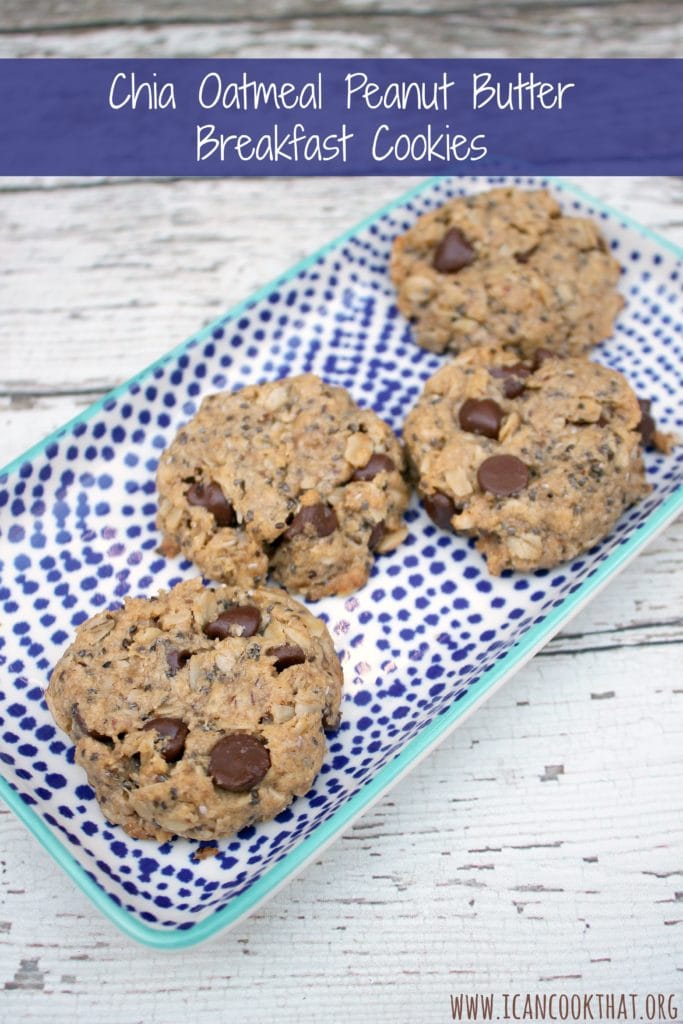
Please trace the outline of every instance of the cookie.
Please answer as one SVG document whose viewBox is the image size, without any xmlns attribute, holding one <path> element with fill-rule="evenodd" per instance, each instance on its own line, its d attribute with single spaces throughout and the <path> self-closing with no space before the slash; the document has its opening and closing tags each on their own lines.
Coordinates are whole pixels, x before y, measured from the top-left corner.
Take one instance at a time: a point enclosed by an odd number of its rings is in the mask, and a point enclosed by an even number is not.
<svg viewBox="0 0 683 1024">
<path fill-rule="evenodd" d="M 376 554 L 390 551 L 400 544 L 407 532 L 401 518 L 409 500 L 409 489 L 402 476 L 405 469 L 403 449 L 388 425 L 370 410 L 360 409 L 343 388 L 329 386 L 312 373 L 206 397 L 197 414 L 180 432 L 161 458 L 157 476 L 159 497 L 158 526 L 165 536 L 161 551 L 170 556 L 181 551 L 210 578 L 243 586 L 262 584 L 269 572 L 285 587 L 313 599 L 355 591 L 367 581 Z"/>
<path fill-rule="evenodd" d="M 164 840 L 176 835 L 197 839 L 217 838 L 273 816 L 310 788 L 322 764 L 325 750 L 324 730 L 338 727 L 343 675 L 326 625 L 280 589 L 205 588 L 197 578 L 150 599 L 128 599 L 122 609 L 103 612 L 79 626 L 74 640 L 53 671 L 45 699 L 57 723 L 74 740 L 76 761 L 84 770 L 106 817 L 135 837 Z"/>
<path fill-rule="evenodd" d="M 541 351 L 534 364 L 522 364 L 501 347 L 471 349 L 440 369 L 427 383 L 419 401 L 406 420 L 404 437 L 426 511 L 439 526 L 478 537 L 477 547 L 486 557 L 489 571 L 496 575 L 508 568 L 529 570 L 556 565 L 591 547 L 611 531 L 622 511 L 648 493 L 641 448 L 641 407 L 624 376 L 583 357 L 559 358 Z"/>
<path fill-rule="evenodd" d="M 416 342 L 433 352 L 461 351 L 469 347 L 494 344 L 510 347 L 523 356 L 530 356 L 540 346 L 564 355 L 580 353 L 609 336 L 624 301 L 615 288 L 621 271 L 597 226 L 590 220 L 562 215 L 558 204 L 546 190 L 526 191 L 505 187 L 451 200 L 424 215 L 394 243 L 390 271 L 398 292 L 398 308 L 412 323 Z"/>
</svg>

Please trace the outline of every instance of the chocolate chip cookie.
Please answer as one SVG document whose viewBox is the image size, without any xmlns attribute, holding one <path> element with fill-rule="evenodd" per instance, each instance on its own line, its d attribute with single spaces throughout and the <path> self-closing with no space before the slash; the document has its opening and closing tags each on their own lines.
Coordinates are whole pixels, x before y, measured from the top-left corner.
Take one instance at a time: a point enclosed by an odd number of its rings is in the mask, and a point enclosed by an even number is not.
<svg viewBox="0 0 683 1024">
<path fill-rule="evenodd" d="M 151 599 L 128 599 L 122 609 L 103 612 L 80 625 L 74 640 L 53 671 L 46 698 L 54 719 L 76 744 L 76 761 L 83 767 L 107 818 L 135 837 L 163 840 L 175 835 L 198 839 L 217 838 L 276 815 L 297 795 L 306 794 L 321 766 L 325 751 L 324 730 L 338 727 L 343 675 L 326 625 L 283 591 L 275 589 L 207 588 L 195 578 Z"/>
<path fill-rule="evenodd" d="M 637 398 L 622 374 L 580 357 L 561 358 L 541 349 L 532 363 L 521 363 L 501 347 L 469 349 L 433 375 L 406 421 L 404 437 L 426 511 L 439 526 L 478 537 L 477 548 L 486 556 L 490 572 L 497 575 L 506 568 L 526 570 L 553 566 L 593 546 L 612 529 L 622 511 L 648 493 L 641 450 L 643 414 Z"/>
<path fill-rule="evenodd" d="M 397 288 L 399 310 L 412 322 L 417 343 L 433 352 L 456 351 L 479 345 L 504 345 L 527 357 L 542 346 L 562 354 L 577 354 L 609 336 L 624 301 L 615 288 L 621 271 L 597 226 L 591 220 L 563 215 L 558 204 L 546 190 L 527 191 L 503 186 L 480 194 L 451 199 L 439 208 L 421 216 L 409 231 L 395 240 L 391 261 L 391 276 Z"/>
<path fill-rule="evenodd" d="M 409 498 L 402 447 L 389 426 L 370 410 L 360 409 L 344 389 L 328 385 L 311 373 L 206 397 L 197 414 L 180 432 L 161 458 L 157 476 L 159 496 L 158 525 L 165 535 L 161 551 L 170 556 L 181 551 L 210 578 L 248 587 L 263 582 L 270 571 L 282 585 L 311 599 L 355 591 L 367 581 L 376 554 L 391 551 L 401 543 L 407 532 L 401 519 Z"/>
</svg>

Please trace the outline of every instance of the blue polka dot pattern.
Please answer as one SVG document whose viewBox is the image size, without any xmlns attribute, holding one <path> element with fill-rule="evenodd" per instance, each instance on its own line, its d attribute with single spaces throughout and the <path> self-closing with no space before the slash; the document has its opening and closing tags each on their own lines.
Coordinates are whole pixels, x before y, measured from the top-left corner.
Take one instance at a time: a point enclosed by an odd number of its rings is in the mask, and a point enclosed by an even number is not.
<svg viewBox="0 0 683 1024">
<path fill-rule="evenodd" d="M 612 537 L 574 562 L 552 570 L 490 578 L 471 541 L 438 531 L 414 501 L 407 515 L 410 533 L 402 548 L 378 560 L 370 584 L 349 599 L 330 599 L 313 606 L 327 621 L 343 661 L 346 682 L 343 725 L 330 739 L 327 758 L 313 789 L 273 821 L 221 841 L 216 857 L 197 858 L 205 844 L 179 841 L 162 845 L 134 840 L 104 820 L 66 739 L 52 723 L 42 696 L 49 674 L 77 625 L 102 608 L 120 603 L 126 595 L 149 594 L 196 574 L 188 561 L 168 560 L 158 553 L 154 475 L 158 456 L 206 393 L 309 370 L 345 387 L 399 430 L 406 411 L 443 360 L 416 347 L 396 307 L 387 269 L 391 241 L 420 214 L 455 193 L 488 186 L 488 181 L 441 181 L 386 213 L 244 308 L 191 340 L 183 349 L 106 401 L 93 415 L 61 433 L 9 474 L 0 475 L 0 599 L 4 626 L 0 640 L 0 761 L 7 779 L 115 903 L 158 929 L 188 929 L 245 890 L 327 819 L 429 724 L 476 687 L 483 673 L 511 650 L 528 629 L 564 603 L 604 560 L 638 530 L 683 480 L 683 448 L 670 458 L 648 451 L 646 464 L 653 494 L 623 516 Z M 624 267 L 622 288 L 629 301 L 612 338 L 595 356 L 624 372 L 642 397 L 652 398 L 655 417 L 665 429 L 683 430 L 683 271 L 676 257 L 610 215 L 601 223 Z M 569 212 L 604 216 L 585 202 L 558 194 Z"/>
</svg>

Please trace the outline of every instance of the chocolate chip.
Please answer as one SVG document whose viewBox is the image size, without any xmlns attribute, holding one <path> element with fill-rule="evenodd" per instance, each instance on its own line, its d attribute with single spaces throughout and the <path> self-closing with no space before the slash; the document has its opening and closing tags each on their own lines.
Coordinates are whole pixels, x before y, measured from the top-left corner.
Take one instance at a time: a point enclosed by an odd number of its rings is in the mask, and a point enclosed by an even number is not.
<svg viewBox="0 0 683 1024">
<path fill-rule="evenodd" d="M 204 634 L 211 639 L 217 639 L 221 640 L 231 636 L 245 638 L 255 635 L 260 625 L 260 613 L 257 607 L 245 605 L 246 606 L 235 606 L 219 614 L 217 618 L 203 627 Z"/>
<path fill-rule="evenodd" d="M 489 370 L 490 375 L 497 378 L 505 378 L 511 375 L 524 378 L 530 376 L 531 371 L 528 366 L 518 361 L 517 363 L 500 367 L 491 367 Z"/>
<path fill-rule="evenodd" d="M 552 358 L 559 358 L 557 353 L 543 347 L 538 347 L 535 352 L 532 363 L 532 370 L 535 372 L 542 366 L 545 361 Z"/>
<path fill-rule="evenodd" d="M 519 362 L 511 366 L 491 368 L 489 372 L 492 376 L 503 380 L 502 386 L 505 397 L 512 399 L 518 397 L 525 388 L 524 379 L 530 376 L 531 370 L 523 364 Z"/>
<path fill-rule="evenodd" d="M 450 497 L 438 491 L 433 494 L 425 496 L 423 499 L 424 508 L 429 516 L 435 524 L 444 529 L 452 528 L 450 520 L 455 513 L 456 509 L 454 504 Z"/>
<path fill-rule="evenodd" d="M 529 479 L 529 472 L 527 467 L 518 457 L 511 455 L 504 454 L 488 457 L 479 467 L 477 475 L 480 488 L 497 496 L 507 496 L 515 494 L 522 490 L 527 486 Z"/>
<path fill-rule="evenodd" d="M 507 377 L 503 383 L 503 391 L 505 396 L 509 399 L 513 399 L 519 396 L 525 389 L 524 381 L 516 377 Z"/>
<path fill-rule="evenodd" d="M 331 534 L 338 528 L 338 520 L 334 509 L 328 505 L 320 503 L 315 505 L 304 506 L 293 518 L 284 534 L 285 539 L 290 540 L 305 531 L 308 526 L 317 536 L 322 538 Z"/>
<path fill-rule="evenodd" d="M 186 493 L 187 500 L 190 505 L 206 508 L 214 517 L 218 527 L 230 527 L 235 525 L 236 518 L 233 506 L 225 497 L 221 488 L 217 483 L 211 481 L 206 483 L 193 483 Z"/>
<path fill-rule="evenodd" d="M 186 650 L 178 650 L 174 648 L 168 648 L 166 651 L 166 658 L 170 676 L 174 676 L 177 672 L 183 668 L 191 656 L 191 652 Z"/>
<path fill-rule="evenodd" d="M 536 250 L 537 246 L 533 246 L 532 248 L 528 250 L 523 252 L 519 252 L 515 254 L 515 259 L 518 263 L 522 264 L 526 264 Z"/>
<path fill-rule="evenodd" d="M 278 646 L 266 649 L 266 655 L 276 658 L 274 666 L 277 672 L 279 673 L 286 669 L 295 665 L 302 664 L 307 660 L 304 651 L 297 644 L 283 644 Z"/>
<path fill-rule="evenodd" d="M 184 754 L 185 742 L 189 731 L 187 726 L 182 720 L 171 717 L 159 717 L 147 721 L 143 727 L 144 731 L 153 730 L 166 741 L 160 746 L 160 753 L 167 763 L 177 762 Z"/>
<path fill-rule="evenodd" d="M 82 734 L 86 735 L 95 740 L 103 743 L 109 746 L 113 746 L 113 739 L 110 737 L 88 728 L 83 718 L 77 705 L 72 706 L 72 718 L 74 723 Z"/>
<path fill-rule="evenodd" d="M 373 526 L 368 542 L 368 546 L 371 551 L 375 551 L 386 535 L 386 529 L 384 521 L 380 521 Z"/>
<path fill-rule="evenodd" d="M 211 752 L 208 771 L 216 786 L 231 792 L 248 792 L 261 782 L 271 765 L 270 755 L 264 744 L 253 735 L 235 733 L 224 737 L 217 742 Z"/>
<path fill-rule="evenodd" d="M 453 227 L 446 232 L 435 252 L 433 260 L 433 266 L 439 273 L 453 273 L 472 263 L 476 258 L 476 254 L 458 228 Z"/>
<path fill-rule="evenodd" d="M 467 399 L 459 409 L 459 422 L 462 429 L 468 432 L 479 434 L 494 439 L 498 439 L 499 431 L 504 415 L 503 411 L 493 399 Z"/>
<path fill-rule="evenodd" d="M 370 481 L 381 472 L 390 472 L 395 470 L 395 464 L 391 458 L 385 454 L 381 453 L 374 453 L 365 467 L 356 469 L 351 478 L 352 481 Z"/>
<path fill-rule="evenodd" d="M 654 419 L 650 413 L 651 400 L 643 399 L 638 399 L 638 403 L 641 411 L 641 419 L 637 428 L 641 436 L 641 442 L 644 448 L 651 445 L 653 441 L 656 428 L 656 424 Z"/>
</svg>

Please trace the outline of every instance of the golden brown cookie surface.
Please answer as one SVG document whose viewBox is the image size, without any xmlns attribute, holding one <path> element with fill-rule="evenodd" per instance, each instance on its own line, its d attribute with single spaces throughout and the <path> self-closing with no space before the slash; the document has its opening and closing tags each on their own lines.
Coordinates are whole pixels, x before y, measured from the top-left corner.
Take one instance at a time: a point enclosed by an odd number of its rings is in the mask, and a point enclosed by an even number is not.
<svg viewBox="0 0 683 1024">
<path fill-rule="evenodd" d="M 414 336 L 420 345 L 435 352 L 460 351 L 472 346 L 502 344 L 528 357 L 537 347 L 546 347 L 563 355 L 578 354 L 609 336 L 624 299 L 615 289 L 621 272 L 596 224 L 592 220 L 565 216 L 547 191 L 502 187 L 472 196 L 454 198 L 437 209 L 421 216 L 414 225 L 394 242 L 390 272 L 398 291 L 398 308 L 413 324 Z"/>
<path fill-rule="evenodd" d="M 498 574 L 505 568 L 528 570 L 556 565 L 593 546 L 611 530 L 623 510 L 647 494 L 639 429 L 642 409 L 623 375 L 581 357 L 562 359 L 549 355 L 537 365 L 520 363 L 502 348 L 477 348 L 464 353 L 434 374 L 406 421 L 404 437 L 426 510 L 438 525 L 478 537 L 477 548 L 485 554 L 490 572 Z"/>
<path fill-rule="evenodd" d="M 168 553 L 183 552 L 210 578 L 244 586 L 262 584 L 270 570 L 282 585 L 311 599 L 354 591 L 366 582 L 377 552 L 384 553 L 398 546 L 407 533 L 402 518 L 410 493 L 402 475 L 405 469 L 403 449 L 389 426 L 370 410 L 360 409 L 344 389 L 328 385 L 310 373 L 236 391 L 209 396 L 161 457 L 157 475 L 159 498 L 158 526 L 165 534 L 163 549 Z"/>
<path fill-rule="evenodd" d="M 166 839 L 175 834 L 197 839 L 212 839 L 274 816 L 296 796 L 306 794 L 320 768 L 325 751 L 324 730 L 338 725 L 342 682 L 341 669 L 325 624 L 280 589 L 207 588 L 196 578 L 150 599 L 128 599 L 121 610 L 104 612 L 85 622 L 52 674 L 46 697 L 55 720 L 76 744 L 76 760 L 84 769 L 107 818 L 138 838 Z"/>
</svg>

